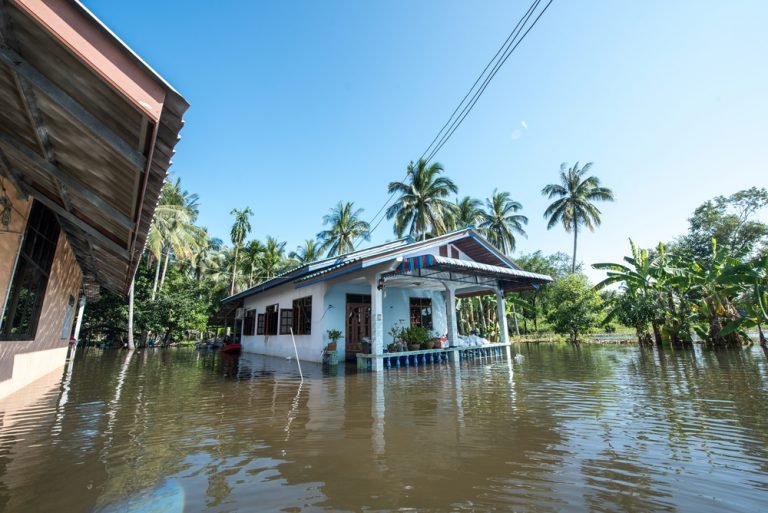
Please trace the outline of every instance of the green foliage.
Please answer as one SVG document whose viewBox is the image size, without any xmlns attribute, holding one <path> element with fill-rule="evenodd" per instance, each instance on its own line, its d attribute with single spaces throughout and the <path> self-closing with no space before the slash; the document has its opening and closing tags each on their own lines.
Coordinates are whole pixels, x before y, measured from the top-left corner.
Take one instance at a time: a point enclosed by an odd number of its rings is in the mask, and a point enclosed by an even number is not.
<svg viewBox="0 0 768 513">
<path fill-rule="evenodd" d="M 336 329 L 329 329 L 327 332 L 328 339 L 333 343 L 335 343 L 343 337 L 343 335 L 341 331 Z"/>
<path fill-rule="evenodd" d="M 388 187 L 388 193 L 393 194 L 399 194 L 399 198 L 385 211 L 387 219 L 395 218 L 394 231 L 398 237 L 403 237 L 406 233 L 413 239 L 425 239 L 428 234 L 435 235 L 446 233 L 447 229 L 445 221 L 448 213 L 454 213 L 455 205 L 446 199 L 451 193 L 456 194 L 458 189 L 452 180 L 444 176 L 440 176 L 444 170 L 440 163 L 434 163 L 429 166 L 425 160 L 419 160 L 416 164 L 412 162 L 408 165 L 406 180 L 402 182 L 391 182 Z"/>
<path fill-rule="evenodd" d="M 754 187 L 727 196 L 719 196 L 699 206 L 689 220 L 690 226 L 687 234 L 676 241 L 674 251 L 689 259 L 705 260 L 713 257 L 711 240 L 717 240 L 719 247 L 726 250 L 734 257 L 748 259 L 757 258 L 768 249 L 768 225 L 757 218 L 758 214 L 768 206 L 768 190 Z"/>
<path fill-rule="evenodd" d="M 554 281 L 549 287 L 549 296 L 547 300 L 547 319 L 553 327 L 556 333 L 569 335 L 571 342 L 577 342 L 580 336 L 587 332 L 599 323 L 602 301 L 600 296 L 591 285 L 586 276 L 579 274 L 571 274 Z"/>
<path fill-rule="evenodd" d="M 356 240 L 360 238 L 370 240 L 370 225 L 361 219 L 362 209 L 354 209 L 354 203 L 340 201 L 336 207 L 332 208 L 330 214 L 323 217 L 323 225 L 329 225 L 329 229 L 323 231 L 317 234 L 317 238 L 321 243 L 320 252 L 327 252 L 329 257 L 345 254 L 354 251 Z"/>
<path fill-rule="evenodd" d="M 574 233 L 574 240 L 571 272 L 575 272 L 578 226 L 585 226 L 591 231 L 601 224 L 601 212 L 595 205 L 595 201 L 613 201 L 614 197 L 611 190 L 600 185 L 600 180 L 593 176 L 585 176 L 590 170 L 592 166 L 591 161 L 579 169 L 578 162 L 570 169 L 567 163 L 561 164 L 560 173 L 560 184 L 549 184 L 542 189 L 542 194 L 549 199 L 556 199 L 546 209 L 544 216 L 548 221 L 547 229 L 551 229 L 558 224 L 562 224 L 567 233 Z"/>
<path fill-rule="evenodd" d="M 487 210 L 481 213 L 481 222 L 479 227 L 493 245 L 505 254 L 509 254 L 514 251 L 516 244 L 515 233 L 525 236 L 523 225 L 527 225 L 528 217 L 517 213 L 523 207 L 520 203 L 511 199 L 509 192 L 500 192 L 494 189 L 492 196 L 486 200 Z"/>
</svg>

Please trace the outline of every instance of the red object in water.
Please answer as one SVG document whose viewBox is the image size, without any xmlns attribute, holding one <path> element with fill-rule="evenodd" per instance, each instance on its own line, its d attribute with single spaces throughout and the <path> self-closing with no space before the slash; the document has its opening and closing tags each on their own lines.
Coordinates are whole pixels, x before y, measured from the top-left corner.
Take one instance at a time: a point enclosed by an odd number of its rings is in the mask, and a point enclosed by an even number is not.
<svg viewBox="0 0 768 513">
<path fill-rule="evenodd" d="M 221 352 L 224 353 L 240 353 L 241 351 L 241 344 L 237 343 L 227 343 L 229 344 L 224 344 L 221 348 Z"/>
</svg>

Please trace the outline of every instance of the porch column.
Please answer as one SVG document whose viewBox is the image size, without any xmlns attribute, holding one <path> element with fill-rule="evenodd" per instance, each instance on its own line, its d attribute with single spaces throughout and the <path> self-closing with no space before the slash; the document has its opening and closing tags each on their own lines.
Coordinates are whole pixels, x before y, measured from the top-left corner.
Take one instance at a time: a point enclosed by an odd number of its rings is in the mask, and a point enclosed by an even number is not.
<svg viewBox="0 0 768 513">
<path fill-rule="evenodd" d="M 456 284 L 449 282 L 442 282 L 446 290 L 446 314 L 448 337 L 450 347 L 458 347 L 458 328 L 456 312 L 456 296 L 455 298 Z"/>
<path fill-rule="evenodd" d="M 78 310 L 73 337 L 75 340 L 75 345 L 79 345 L 79 336 L 86 302 L 86 298 L 84 294 L 79 297 L 79 305 Z"/>
<path fill-rule="evenodd" d="M 383 324 L 383 294 L 382 289 L 379 289 L 378 282 L 380 277 L 377 273 L 370 281 L 371 293 L 371 308 L 372 324 L 371 329 L 372 341 L 371 339 L 372 353 L 376 356 L 372 361 L 372 371 L 383 371 L 383 343 L 384 339 Z"/>
<path fill-rule="evenodd" d="M 500 343 L 509 343 L 508 333 L 508 329 L 506 313 L 506 304 L 504 292 L 502 288 L 497 288 L 496 292 L 498 320 L 500 329 Z"/>
</svg>

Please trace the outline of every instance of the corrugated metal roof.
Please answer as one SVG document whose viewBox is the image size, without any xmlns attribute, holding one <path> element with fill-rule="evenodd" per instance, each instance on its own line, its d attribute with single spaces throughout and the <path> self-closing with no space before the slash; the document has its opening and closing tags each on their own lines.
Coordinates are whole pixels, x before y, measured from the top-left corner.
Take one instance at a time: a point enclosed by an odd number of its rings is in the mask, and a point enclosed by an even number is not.
<svg viewBox="0 0 768 513">
<path fill-rule="evenodd" d="M 502 276 L 518 277 L 544 281 L 553 281 L 550 276 L 526 271 L 476 262 L 475 261 L 455 259 L 441 256 L 434 256 L 434 266 L 447 267 L 477 271 Z"/>
</svg>

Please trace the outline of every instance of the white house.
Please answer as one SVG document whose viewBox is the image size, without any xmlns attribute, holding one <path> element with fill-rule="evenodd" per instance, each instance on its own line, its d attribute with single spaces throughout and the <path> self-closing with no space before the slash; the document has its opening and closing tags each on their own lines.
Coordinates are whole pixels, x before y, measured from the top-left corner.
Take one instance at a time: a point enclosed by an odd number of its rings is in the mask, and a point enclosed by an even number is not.
<svg viewBox="0 0 768 513">
<path fill-rule="evenodd" d="M 381 370 L 385 347 L 394 340 L 389 332 L 395 327 L 422 326 L 439 335 L 446 335 L 451 347 L 459 344 L 455 297 L 496 294 L 501 331 L 500 343 L 507 344 L 507 328 L 504 296 L 510 292 L 534 288 L 552 280 L 547 276 L 523 271 L 471 227 L 431 239 L 414 242 L 408 239 L 397 240 L 337 257 L 325 259 L 298 267 L 223 300 L 224 309 L 230 312 L 230 325 L 234 325 L 245 352 L 284 357 L 294 356 L 291 329 L 294 335 L 299 359 L 320 363 L 323 350 L 329 342 L 327 330 L 336 329 L 344 334 L 337 347 L 339 359 L 354 360 L 358 354 L 370 355 L 373 370 Z"/>
</svg>

